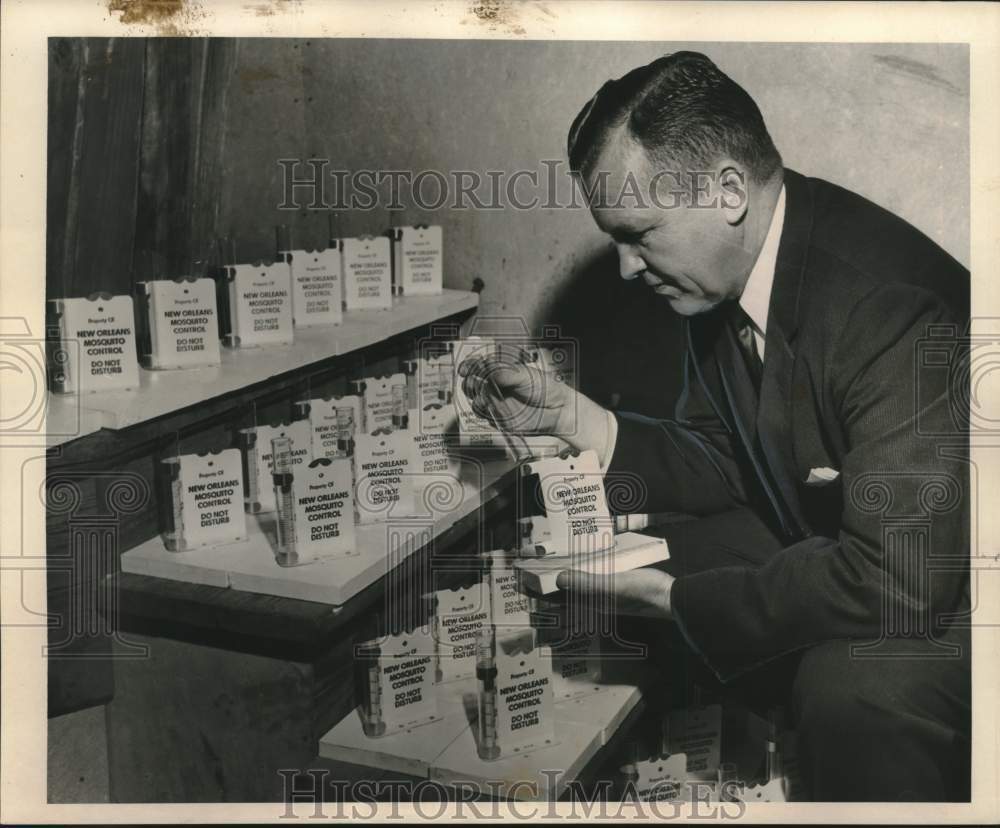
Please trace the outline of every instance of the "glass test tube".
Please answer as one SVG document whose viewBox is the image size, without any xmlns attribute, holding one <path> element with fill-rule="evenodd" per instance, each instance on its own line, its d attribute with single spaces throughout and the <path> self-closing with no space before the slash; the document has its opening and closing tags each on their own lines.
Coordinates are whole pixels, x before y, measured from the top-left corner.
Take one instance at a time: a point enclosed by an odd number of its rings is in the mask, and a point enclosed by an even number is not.
<svg viewBox="0 0 1000 828">
<path fill-rule="evenodd" d="M 244 490 L 244 508 L 247 513 L 255 514 L 261 511 L 258 488 L 258 484 L 257 439 L 256 428 L 239 429 L 239 438 L 241 453 L 242 467 L 245 485 Z"/>
<path fill-rule="evenodd" d="M 164 482 L 161 498 L 169 499 L 169 503 L 164 503 L 161 499 L 161 507 L 165 522 L 163 534 L 164 544 L 169 551 L 183 551 L 185 547 L 183 527 L 183 516 L 182 512 L 183 490 L 180 475 L 180 458 L 175 456 L 161 460 L 161 472 Z"/>
<path fill-rule="evenodd" d="M 368 737 L 378 737 L 384 735 L 386 728 L 382 712 L 381 673 L 379 661 L 380 650 L 376 645 L 363 646 L 359 653 L 363 679 L 361 707 L 363 730 Z"/>
<path fill-rule="evenodd" d="M 497 699 L 495 650 L 496 644 L 494 625 L 490 624 L 482 627 L 479 633 L 476 674 L 479 682 L 478 739 L 478 756 L 484 760 L 496 760 L 501 753 L 497 738 Z"/>
<path fill-rule="evenodd" d="M 354 454 L 354 442 L 355 424 L 353 407 L 336 407 L 336 457 L 352 458 Z"/>
<path fill-rule="evenodd" d="M 393 428 L 398 429 L 404 429 L 408 428 L 407 389 L 405 385 L 396 385 L 391 387 L 392 409 L 391 420 Z"/>
<path fill-rule="evenodd" d="M 296 564 L 298 558 L 296 549 L 293 480 L 291 457 L 292 440 L 288 437 L 277 437 L 272 440 L 272 450 L 273 478 L 276 507 L 277 543 L 275 554 L 278 565 L 286 566 Z"/>
</svg>

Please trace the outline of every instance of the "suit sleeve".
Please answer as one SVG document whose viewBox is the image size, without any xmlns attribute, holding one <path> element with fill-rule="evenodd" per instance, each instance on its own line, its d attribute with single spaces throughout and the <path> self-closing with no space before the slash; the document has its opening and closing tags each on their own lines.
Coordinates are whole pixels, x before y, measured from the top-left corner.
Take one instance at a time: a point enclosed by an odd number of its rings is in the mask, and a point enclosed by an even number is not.
<svg viewBox="0 0 1000 828">
<path fill-rule="evenodd" d="M 643 489 L 644 503 L 638 506 L 649 512 L 677 511 L 693 515 L 711 514 L 746 504 L 746 498 L 739 468 L 734 458 L 738 439 L 715 410 L 703 386 L 689 345 L 685 354 L 684 386 L 676 407 L 674 419 L 655 419 L 633 413 L 616 413 L 618 428 L 614 451 L 607 471 L 609 476 L 628 475 Z"/>
<path fill-rule="evenodd" d="M 843 510 L 838 538 L 812 537 L 778 552 L 760 569 L 728 567 L 681 577 L 674 583 L 671 595 L 675 617 L 691 644 L 723 681 L 775 657 L 826 640 L 846 638 L 875 643 L 896 627 L 930 635 L 941 614 L 952 611 L 967 585 L 969 465 L 960 459 L 968 442 L 954 426 L 953 407 L 961 393 L 940 355 L 936 363 L 919 358 L 929 325 L 953 324 L 961 335 L 964 321 L 953 319 L 933 294 L 911 286 L 887 286 L 876 289 L 855 306 L 828 357 L 828 385 L 847 449 L 842 461 Z M 959 339 L 947 340 L 943 352 L 952 365 L 962 352 Z"/>
</svg>

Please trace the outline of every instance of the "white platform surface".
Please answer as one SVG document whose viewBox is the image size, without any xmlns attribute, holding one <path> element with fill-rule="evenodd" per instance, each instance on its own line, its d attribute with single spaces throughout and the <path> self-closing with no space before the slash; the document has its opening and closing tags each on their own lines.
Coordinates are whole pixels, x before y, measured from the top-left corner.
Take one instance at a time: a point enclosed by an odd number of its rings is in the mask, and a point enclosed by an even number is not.
<svg viewBox="0 0 1000 828">
<path fill-rule="evenodd" d="M 603 684 L 598 681 L 593 692 L 576 697 L 557 700 L 555 704 L 556 717 L 557 721 L 592 723 L 601 723 L 601 745 L 607 744 L 629 714 L 641 701 L 641 693 L 638 688 L 630 685 Z"/>
<path fill-rule="evenodd" d="M 456 786 L 462 783 L 478 784 L 482 792 L 523 799 L 556 799 L 607 742 L 641 699 L 639 688 L 623 685 L 602 685 L 601 692 L 554 705 L 556 728 L 555 743 L 551 746 L 491 761 L 482 761 L 477 754 L 475 723 L 477 683 L 473 678 L 439 685 L 439 711 L 445 715 L 440 721 L 399 733 L 373 739 L 365 736 L 355 709 L 320 739 L 319 755 L 326 758 L 429 778 L 444 785 Z M 556 778 L 542 771 L 562 771 Z"/>
<path fill-rule="evenodd" d="M 319 740 L 319 755 L 324 758 L 425 778 L 429 775 L 430 765 L 453 741 L 470 728 L 470 724 L 463 713 L 450 715 L 431 723 L 378 738 L 370 738 L 365 735 L 359 714 L 356 708 Z"/>
<path fill-rule="evenodd" d="M 220 366 L 161 371 L 139 369 L 140 387 L 134 390 L 105 392 L 100 394 L 66 395 L 49 394 L 49 445 L 58 445 L 102 428 L 123 429 L 241 389 L 328 358 L 369 346 L 401 333 L 476 307 L 479 294 L 465 291 L 445 290 L 440 296 L 395 297 L 391 310 L 345 312 L 342 325 L 301 328 L 295 330 L 295 340 L 292 344 L 233 350 L 223 348 Z M 76 409 L 80 412 L 80 429 L 74 427 Z"/>
<path fill-rule="evenodd" d="M 248 541 L 181 552 L 168 552 L 159 535 L 124 553 L 120 560 L 124 572 L 336 605 L 340 605 L 379 579 L 419 548 L 420 529 L 430 525 L 435 538 L 494 497 L 498 491 L 497 481 L 513 466 L 509 460 L 498 460 L 481 466 L 463 465 L 461 472 L 463 498 L 454 508 L 390 526 L 384 523 L 355 527 L 359 554 L 292 567 L 281 567 L 276 563 L 273 550 L 274 538 L 273 513 L 247 517 Z M 417 540 L 403 547 L 389 560 L 386 552 L 388 532 L 411 527 Z"/>
</svg>

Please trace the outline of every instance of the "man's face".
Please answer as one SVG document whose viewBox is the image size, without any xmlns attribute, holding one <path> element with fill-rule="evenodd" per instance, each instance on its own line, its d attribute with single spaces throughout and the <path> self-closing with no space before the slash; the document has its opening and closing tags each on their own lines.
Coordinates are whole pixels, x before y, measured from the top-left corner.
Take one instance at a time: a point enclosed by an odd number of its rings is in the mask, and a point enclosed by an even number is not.
<svg viewBox="0 0 1000 828">
<path fill-rule="evenodd" d="M 599 169 L 608 172 L 606 203 L 591 205 L 591 212 L 598 226 L 611 236 L 618 253 L 622 278 L 629 280 L 640 277 L 659 295 L 664 296 L 675 311 L 683 315 L 693 315 L 707 311 L 726 300 L 738 298 L 744 286 L 752 262 L 743 246 L 743 231 L 739 223 L 733 224 L 722 207 L 718 182 L 709 180 L 709 189 L 699 200 L 717 206 L 699 206 L 686 196 L 671 198 L 667 191 L 679 187 L 676 175 L 661 176 L 658 204 L 650 197 L 650 183 L 657 171 L 641 146 L 625 135 L 612 139 L 596 165 L 589 183 L 592 187 Z M 637 184 L 642 203 L 628 195 L 616 202 L 629 173 Z"/>
</svg>

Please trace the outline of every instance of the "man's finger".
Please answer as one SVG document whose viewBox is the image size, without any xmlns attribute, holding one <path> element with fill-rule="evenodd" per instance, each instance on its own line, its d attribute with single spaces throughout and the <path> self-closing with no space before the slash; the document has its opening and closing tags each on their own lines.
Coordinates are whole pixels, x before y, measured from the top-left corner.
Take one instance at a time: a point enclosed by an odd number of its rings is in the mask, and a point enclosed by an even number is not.
<svg viewBox="0 0 1000 828">
<path fill-rule="evenodd" d="M 476 371 L 476 365 L 480 360 L 481 358 L 477 356 L 470 356 L 461 361 L 458 366 L 458 373 L 463 378 L 468 376 Z"/>
<path fill-rule="evenodd" d="M 498 389 L 512 388 L 522 384 L 528 379 L 527 368 L 522 365 L 515 365 L 497 360 L 487 360 L 484 366 L 484 378 L 495 383 Z"/>
<path fill-rule="evenodd" d="M 561 589 L 583 593 L 605 594 L 609 586 L 607 576 L 596 575 L 579 570 L 571 569 L 562 570 L 557 576 L 556 585 Z"/>
<path fill-rule="evenodd" d="M 487 420 L 493 422 L 495 417 L 486 397 L 480 393 L 470 398 L 470 404 L 474 414 L 479 417 Z"/>
<path fill-rule="evenodd" d="M 462 379 L 462 389 L 465 396 L 471 400 L 479 394 L 482 383 L 481 378 L 477 375 L 471 374 Z"/>
</svg>

